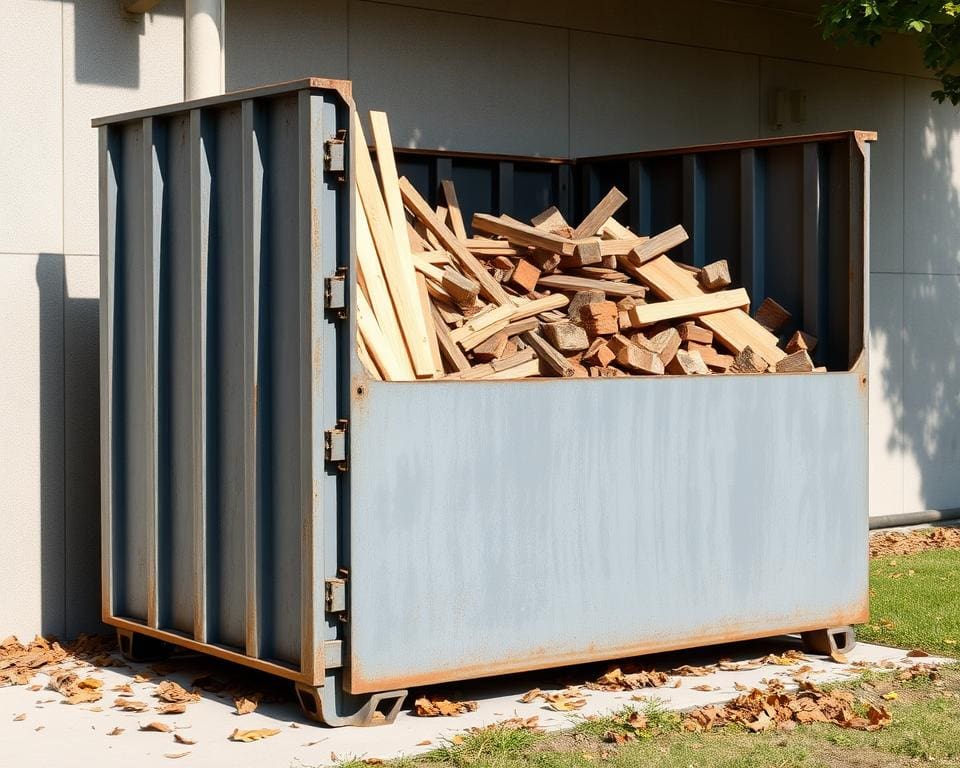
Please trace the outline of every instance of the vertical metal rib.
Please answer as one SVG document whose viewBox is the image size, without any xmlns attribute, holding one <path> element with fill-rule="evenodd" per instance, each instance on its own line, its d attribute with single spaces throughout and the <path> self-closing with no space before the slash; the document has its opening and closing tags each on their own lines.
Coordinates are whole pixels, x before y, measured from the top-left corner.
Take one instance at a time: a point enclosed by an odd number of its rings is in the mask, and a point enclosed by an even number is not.
<svg viewBox="0 0 960 768">
<path fill-rule="evenodd" d="M 259 608 L 260 603 L 259 576 L 259 509 L 258 436 L 257 432 L 258 414 L 258 325 L 262 212 L 262 172 L 255 124 L 254 101 L 246 100 L 242 103 L 241 124 L 242 144 L 241 175 L 243 223 L 242 278 L 243 292 L 243 405 L 244 420 L 243 481 L 245 577 L 245 639 L 247 656 L 260 657 Z"/>
<path fill-rule="evenodd" d="M 207 262 L 207 253 L 209 229 L 209 187 L 205 171 L 206 159 L 202 136 L 202 112 L 198 108 L 190 111 L 190 190 L 192 301 L 193 447 L 193 516 L 194 538 L 193 566 L 194 582 L 194 639 L 200 642 L 207 642 L 206 589 L 206 414 L 205 408 L 206 386 Z"/>
<path fill-rule="evenodd" d="M 113 514 L 114 480 L 113 441 L 113 370 L 115 363 L 113 352 L 114 336 L 115 297 L 114 285 L 117 239 L 117 179 L 114 153 L 110 145 L 110 126 L 101 126 L 98 132 L 100 164 L 99 174 L 100 274 L 100 355 L 102 363 L 100 369 L 100 457 L 101 479 L 101 614 L 103 618 L 114 615 Z"/>
<path fill-rule="evenodd" d="M 500 214 L 512 214 L 514 211 L 514 164 L 509 161 L 500 161 L 498 164 L 498 205 Z"/>
<path fill-rule="evenodd" d="M 144 347 L 146 392 L 144 400 L 147 412 L 145 416 L 146 433 L 143 437 L 145 444 L 144 497 L 147 538 L 147 561 L 146 565 L 147 593 L 147 624 L 154 628 L 158 627 L 158 564 L 159 558 L 158 449 L 158 331 L 160 236 L 161 221 L 158 206 L 162 199 L 161 179 L 157 162 L 154 134 L 154 119 L 149 117 L 143 120 L 143 243 L 144 265 Z"/>
<path fill-rule="evenodd" d="M 322 584 L 316 584 L 316 578 L 322 580 L 322 574 L 315 569 L 315 557 L 320 556 L 314 547 L 314 536 L 321 523 L 315 519 L 312 477 L 313 449 L 322 447 L 314 446 L 312 433 L 313 417 L 312 407 L 313 353 L 312 347 L 311 274 L 314 249 L 318 248 L 314 207 L 313 170 L 313 163 L 311 96 L 309 90 L 298 93 L 298 140 L 300 157 L 299 166 L 299 272 L 300 362 L 300 451 L 301 549 L 301 670 L 310 680 L 315 679 L 318 672 L 318 659 L 314 649 L 317 642 L 322 642 L 322 635 L 317 632 L 318 621 L 324 616 L 322 604 L 318 605 L 314 595 L 321 595 Z"/>
<path fill-rule="evenodd" d="M 557 202 L 557 206 L 564 218 L 569 221 L 572 217 L 574 205 L 573 196 L 572 170 L 569 164 L 566 163 L 556 166 Z"/>
<path fill-rule="evenodd" d="M 870 223 L 870 161 L 871 146 L 869 142 L 860 142 L 856 135 L 850 137 L 848 150 L 850 163 L 849 190 L 850 200 L 848 225 L 850 242 L 849 251 L 848 353 L 848 365 L 852 366 L 863 350 L 868 348 L 867 327 L 865 321 L 869 316 L 869 281 Z"/>
<path fill-rule="evenodd" d="M 747 288 L 754 306 L 758 306 L 764 297 L 763 252 L 763 182 L 760 157 L 754 148 L 740 150 L 740 221 L 741 255 L 740 272 L 742 285 Z"/>
<path fill-rule="evenodd" d="M 439 189 L 441 180 L 453 180 L 453 163 L 451 158 L 441 156 L 436 158 L 435 170 L 436 176 L 434 188 L 431 192 L 437 195 L 439 200 L 440 191 Z"/>
<path fill-rule="evenodd" d="M 802 213 L 802 327 L 808 332 L 820 339 L 825 329 L 822 322 L 826 299 L 822 295 L 821 286 L 824 278 L 821 227 L 823 208 L 820 192 L 821 188 L 820 167 L 820 149 L 818 143 L 805 143 L 803 147 L 802 192 L 803 196 Z"/>
<path fill-rule="evenodd" d="M 692 154 L 683 156 L 683 224 L 690 238 L 682 245 L 682 251 L 687 262 L 696 266 L 705 265 L 706 241 L 706 200 L 703 161 L 701 154 Z"/>
<path fill-rule="evenodd" d="M 650 189 L 649 171 L 640 159 L 629 160 L 628 173 L 628 188 L 629 224 L 635 233 L 642 235 L 652 235 L 652 197 Z"/>
</svg>

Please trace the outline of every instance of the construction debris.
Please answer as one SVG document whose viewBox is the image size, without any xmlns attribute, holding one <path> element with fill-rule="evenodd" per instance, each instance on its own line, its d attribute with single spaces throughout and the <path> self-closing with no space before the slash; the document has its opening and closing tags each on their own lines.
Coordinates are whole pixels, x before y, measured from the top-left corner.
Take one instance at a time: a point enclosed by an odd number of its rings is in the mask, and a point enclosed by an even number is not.
<svg viewBox="0 0 960 768">
<path fill-rule="evenodd" d="M 387 380 L 441 379 L 496 380 L 543 377 L 577 378 L 634 375 L 700 375 L 819 371 L 810 357 L 817 340 L 793 326 L 790 312 L 766 296 L 753 318 L 749 315 L 750 298 L 745 289 L 733 287 L 729 265 L 723 260 L 699 267 L 682 264 L 666 254 L 689 239 L 682 225 L 649 236 L 635 234 L 612 217 L 628 199 L 615 187 L 574 228 L 554 206 L 524 223 L 506 215 L 473 214 L 469 230 L 452 180 L 441 180 L 442 203 L 434 209 L 406 178 L 398 176 L 387 119 L 383 112 L 369 113 L 376 158 L 370 155 L 359 118 L 354 123 L 357 151 L 357 353 L 372 376 Z"/>
</svg>

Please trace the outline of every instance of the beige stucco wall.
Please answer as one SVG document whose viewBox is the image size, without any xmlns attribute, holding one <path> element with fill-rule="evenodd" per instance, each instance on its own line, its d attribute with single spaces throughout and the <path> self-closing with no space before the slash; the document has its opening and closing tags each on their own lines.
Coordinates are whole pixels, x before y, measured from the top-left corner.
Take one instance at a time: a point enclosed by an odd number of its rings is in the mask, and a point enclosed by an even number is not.
<svg viewBox="0 0 960 768">
<path fill-rule="evenodd" d="M 960 118 L 956 109 L 934 105 L 916 57 L 900 39 L 877 51 L 837 51 L 810 29 L 810 17 L 706 0 L 684 2 L 597 0 L 592 3 L 496 0 L 227 0 L 226 56 L 228 89 L 312 74 L 352 78 L 360 107 L 389 110 L 396 140 L 406 145 L 523 154 L 578 155 L 838 128 L 877 129 L 881 138 L 874 151 L 871 287 L 871 514 L 960 506 L 960 372 L 956 367 L 960 345 Z M 90 117 L 182 98 L 182 0 L 163 0 L 154 12 L 136 21 L 121 17 L 116 0 L 6 0 L 0 4 L 0 99 L 13 107 L 0 112 L 0 432 L 0 518 L 15 544 L 0 561 L 0 631 L 72 633 L 95 625 L 97 598 L 97 268 L 96 133 L 88 127 Z M 801 89 L 807 94 L 806 120 L 777 131 L 767 121 L 767 96 L 775 88 Z"/>
</svg>

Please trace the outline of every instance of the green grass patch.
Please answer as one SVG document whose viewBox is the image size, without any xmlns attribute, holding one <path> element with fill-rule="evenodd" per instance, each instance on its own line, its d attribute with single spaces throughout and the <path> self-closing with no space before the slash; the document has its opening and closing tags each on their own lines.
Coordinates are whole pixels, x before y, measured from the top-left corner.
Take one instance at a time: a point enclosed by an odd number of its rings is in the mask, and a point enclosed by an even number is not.
<svg viewBox="0 0 960 768">
<path fill-rule="evenodd" d="M 890 645 L 907 649 L 920 648 L 928 652 L 952 656 L 960 652 L 960 591 L 956 588 L 960 577 L 960 550 L 943 549 L 910 555 L 876 558 L 870 565 L 871 605 L 871 621 L 858 629 L 858 637 L 864 641 Z"/>
</svg>

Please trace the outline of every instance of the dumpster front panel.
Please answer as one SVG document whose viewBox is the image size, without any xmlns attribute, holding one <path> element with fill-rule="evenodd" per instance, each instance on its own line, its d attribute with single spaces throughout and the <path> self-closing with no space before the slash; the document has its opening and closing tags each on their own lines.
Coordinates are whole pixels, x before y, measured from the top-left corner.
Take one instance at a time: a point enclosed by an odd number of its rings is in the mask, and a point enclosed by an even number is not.
<svg viewBox="0 0 960 768">
<path fill-rule="evenodd" d="M 861 373 L 612 380 L 369 384 L 352 417 L 349 689 L 357 693 L 609 658 L 862 621 L 867 609 L 866 387 Z"/>
</svg>

